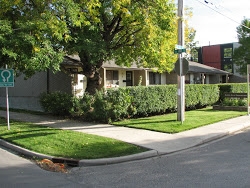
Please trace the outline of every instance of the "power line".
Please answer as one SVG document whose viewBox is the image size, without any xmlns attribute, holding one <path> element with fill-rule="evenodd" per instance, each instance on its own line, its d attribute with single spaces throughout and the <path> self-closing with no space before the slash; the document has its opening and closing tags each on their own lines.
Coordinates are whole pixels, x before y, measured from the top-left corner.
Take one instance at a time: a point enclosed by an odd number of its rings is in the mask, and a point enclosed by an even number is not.
<svg viewBox="0 0 250 188">
<path fill-rule="evenodd" d="M 206 6 L 216 12 L 225 17 L 238 24 L 250 30 L 250 28 L 243 24 L 238 22 L 239 21 L 237 21 L 226 15 L 215 9 L 210 6 L 209 5 L 209 4 L 214 5 L 213 3 L 212 3 L 208 0 L 204 0 L 204 3 L 198 0 L 195 0 L 200 3 L 201 3 L 201 4 Z"/>
</svg>

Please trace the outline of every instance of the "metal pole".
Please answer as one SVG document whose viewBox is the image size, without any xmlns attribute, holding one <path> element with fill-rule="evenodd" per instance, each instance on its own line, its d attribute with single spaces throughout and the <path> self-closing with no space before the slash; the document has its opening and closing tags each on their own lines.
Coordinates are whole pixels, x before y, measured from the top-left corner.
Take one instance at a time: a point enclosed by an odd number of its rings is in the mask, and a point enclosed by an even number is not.
<svg viewBox="0 0 250 188">
<path fill-rule="evenodd" d="M 8 94 L 8 87 L 6 87 L 6 106 L 7 110 L 6 108 L 7 112 L 7 122 L 8 130 L 10 130 L 9 116 L 9 107 Z"/>
<path fill-rule="evenodd" d="M 7 117 L 7 122 L 8 130 L 10 130 L 9 116 L 9 106 L 8 93 L 8 87 L 6 87 L 6 111 L 7 115 L 6 113 Z M 6 70 L 8 67 L 6 63 L 6 65 Z"/>
<path fill-rule="evenodd" d="M 249 88 L 249 76 L 250 70 L 249 72 L 250 66 L 248 63 L 247 68 L 247 93 L 248 91 L 247 98 L 248 96 L 247 101 L 247 107 L 248 117 L 250 112 L 249 109 L 249 104 L 250 100 L 249 97 L 250 93 Z"/>
<path fill-rule="evenodd" d="M 177 120 L 182 122 L 183 123 L 185 119 L 185 113 L 184 115 L 185 109 L 185 75 L 182 74 L 183 70 L 181 69 L 183 68 L 182 63 L 182 53 L 178 54 L 178 56 L 180 60 L 180 76 L 177 76 L 177 85 L 178 89 L 177 94 Z M 178 45 L 183 46 L 184 46 L 184 24 L 183 19 L 184 11 L 183 0 L 178 0 Z"/>
</svg>

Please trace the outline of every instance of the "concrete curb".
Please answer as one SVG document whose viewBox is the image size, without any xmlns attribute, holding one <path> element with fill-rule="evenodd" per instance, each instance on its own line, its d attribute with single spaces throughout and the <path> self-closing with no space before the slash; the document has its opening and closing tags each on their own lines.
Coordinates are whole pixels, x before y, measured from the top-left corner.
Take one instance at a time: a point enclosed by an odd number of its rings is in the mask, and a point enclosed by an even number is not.
<svg viewBox="0 0 250 188">
<path fill-rule="evenodd" d="M 155 150 L 151 150 L 149 151 L 148 151 L 141 153 L 131 155 L 119 157 L 109 158 L 96 159 L 82 160 L 79 161 L 79 166 L 91 166 L 104 165 L 120 163 L 125 162 L 139 160 L 154 157 L 158 156 L 158 152 Z"/>
<path fill-rule="evenodd" d="M 80 160 L 65 158 L 56 157 L 43 154 L 31 151 L 16 145 L 10 143 L 4 140 L 0 139 L 0 145 L 13 151 L 17 152 L 17 153 L 26 157 L 31 158 L 48 159 L 54 162 L 58 162 L 65 163 L 71 166 L 76 166 L 80 167 L 85 166 L 92 166 L 105 165 L 119 163 L 131 161 L 144 159 L 158 156 L 158 152 L 154 150 L 152 150 L 141 153 L 125 156 L 111 158 L 91 159 L 86 159 Z"/>
<path fill-rule="evenodd" d="M 237 126 L 224 131 L 225 132 L 221 132 L 221 133 L 210 137 L 202 140 L 201 143 L 200 143 L 194 146 L 196 146 L 201 145 L 215 140 L 225 137 L 238 132 L 243 130 L 249 127 L 250 127 L 249 123 L 242 123 L 242 124 Z"/>
<path fill-rule="evenodd" d="M 199 142 L 195 143 L 191 146 L 178 150 L 171 152 L 163 152 L 159 153 L 159 152 L 155 150 L 151 150 L 144 152 L 136 154 L 125 156 L 111 158 L 91 159 L 84 159 L 80 160 L 65 158 L 56 157 L 43 154 L 31 151 L 16 145 L 10 143 L 4 140 L 0 139 L 0 145 L 4 147 L 12 150 L 20 154 L 30 158 L 49 159 L 55 162 L 60 162 L 68 164 L 72 166 L 76 166 L 80 167 L 87 166 L 94 166 L 105 165 L 121 163 L 131 161 L 140 160 L 158 156 L 165 155 L 194 147 L 197 146 L 216 140 L 234 133 L 249 127 L 249 124 L 246 123 L 233 129 L 228 130 L 219 134 L 203 139 Z"/>
<path fill-rule="evenodd" d="M 157 134 L 156 133 L 152 134 L 146 131 L 140 132 L 136 132 L 139 136 L 143 136 L 136 140 L 133 140 L 130 142 L 126 139 L 123 141 L 136 145 L 147 148 L 152 150 L 132 155 L 111 158 L 91 159 L 84 159 L 80 160 L 50 156 L 28 150 L 10 143 L 0 138 L 0 145 L 11 150 L 29 158 L 48 159 L 52 160 L 54 162 L 65 163 L 71 166 L 93 166 L 113 164 L 144 159 L 165 155 L 181 151 L 188 149 L 210 142 L 240 131 L 250 127 L 250 116 L 241 116 L 241 117 L 225 120 L 220 122 L 205 126 L 195 129 L 175 134 L 174 136 L 161 133 Z M 118 129 L 110 129 L 111 133 L 116 135 L 113 139 L 117 139 L 117 135 L 120 135 L 119 132 L 114 132 Z M 93 133 L 98 135 L 103 129 L 99 127 L 94 127 L 99 130 L 99 131 Z M 100 135 L 108 137 L 110 135 Z M 135 135 L 134 131 L 132 129 L 133 135 Z M 131 134 L 131 130 L 129 130 L 130 135 Z M 124 133 L 124 130 L 121 131 Z M 92 132 L 88 133 L 92 134 Z M 78 129 L 74 130 L 77 131 Z"/>
<path fill-rule="evenodd" d="M 12 150 L 20 154 L 30 158 L 37 158 L 46 159 L 44 158 L 52 160 L 53 157 L 51 156 L 46 155 L 39 153 L 28 150 L 19 146 L 17 146 L 8 142 L 4 140 L 0 139 L 0 145 L 4 147 Z"/>
</svg>

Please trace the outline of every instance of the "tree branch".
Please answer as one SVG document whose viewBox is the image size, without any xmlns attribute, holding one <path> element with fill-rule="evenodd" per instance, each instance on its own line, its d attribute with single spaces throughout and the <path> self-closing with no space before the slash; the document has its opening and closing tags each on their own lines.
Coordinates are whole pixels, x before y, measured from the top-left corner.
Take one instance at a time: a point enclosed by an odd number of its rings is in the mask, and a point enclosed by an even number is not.
<svg viewBox="0 0 250 188">
<path fill-rule="evenodd" d="M 135 43 L 134 39 L 133 41 L 130 40 L 130 37 L 134 35 L 140 31 L 141 31 L 141 27 L 140 29 L 138 29 L 131 33 L 126 32 L 126 34 L 125 34 L 119 38 L 115 45 L 112 47 L 109 48 L 112 49 L 117 49 L 123 46 L 131 46 L 135 44 Z M 132 43 L 130 44 L 131 41 Z"/>
</svg>

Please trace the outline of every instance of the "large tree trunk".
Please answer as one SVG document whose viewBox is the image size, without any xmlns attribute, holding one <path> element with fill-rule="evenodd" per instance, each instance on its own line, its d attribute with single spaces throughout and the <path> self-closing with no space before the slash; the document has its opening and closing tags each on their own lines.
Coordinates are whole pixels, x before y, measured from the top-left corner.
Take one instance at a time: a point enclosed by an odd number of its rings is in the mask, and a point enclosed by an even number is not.
<svg viewBox="0 0 250 188">
<path fill-rule="evenodd" d="M 88 58 L 86 58 L 85 54 L 82 56 L 80 56 L 82 64 L 83 72 L 87 79 L 87 85 L 86 92 L 87 92 L 92 95 L 94 95 L 99 88 L 100 85 L 102 81 L 101 75 L 100 75 L 99 71 L 103 63 L 102 59 L 95 64 L 93 64 L 89 63 Z"/>
<path fill-rule="evenodd" d="M 102 79 L 100 75 L 99 70 L 96 70 L 93 74 L 92 76 L 86 76 L 87 78 L 87 85 L 86 92 L 87 92 L 92 95 L 93 95 L 97 92 L 95 91 L 98 90 L 100 85 L 102 81 Z"/>
</svg>

